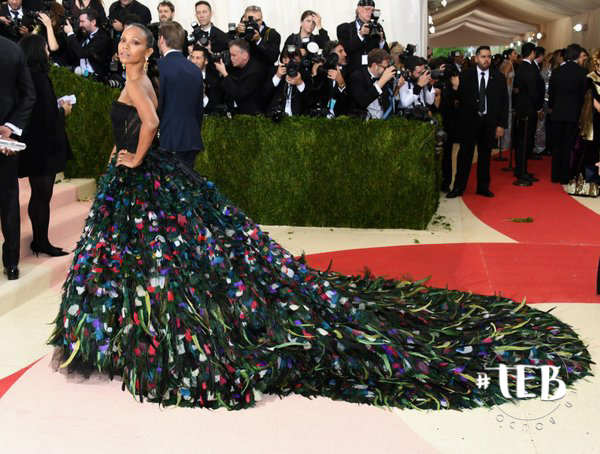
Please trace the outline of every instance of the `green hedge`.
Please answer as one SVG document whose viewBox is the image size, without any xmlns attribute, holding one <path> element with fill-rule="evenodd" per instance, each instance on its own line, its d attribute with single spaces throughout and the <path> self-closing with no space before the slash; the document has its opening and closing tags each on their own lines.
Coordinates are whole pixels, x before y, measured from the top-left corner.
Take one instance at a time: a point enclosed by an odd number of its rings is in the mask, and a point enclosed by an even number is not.
<svg viewBox="0 0 600 454">
<path fill-rule="evenodd" d="M 431 125 L 398 118 L 385 121 L 368 121 L 345 118 L 331 120 L 303 117 L 285 118 L 281 124 L 273 124 L 268 118 L 239 116 L 230 119 L 213 117 L 205 118 L 203 131 L 206 150 L 196 161 L 197 170 L 214 181 L 221 191 L 259 223 L 272 225 L 317 226 L 367 228 L 401 228 L 424 229 L 437 209 L 438 199 L 439 164 L 434 155 L 434 131 Z M 67 168 L 67 177 L 98 177 L 104 170 L 113 145 L 109 113 L 111 101 L 118 96 L 117 92 L 74 75 L 62 69 L 55 69 L 52 74 L 58 96 L 75 93 L 79 102 L 68 121 L 68 131 L 77 161 Z"/>
</svg>

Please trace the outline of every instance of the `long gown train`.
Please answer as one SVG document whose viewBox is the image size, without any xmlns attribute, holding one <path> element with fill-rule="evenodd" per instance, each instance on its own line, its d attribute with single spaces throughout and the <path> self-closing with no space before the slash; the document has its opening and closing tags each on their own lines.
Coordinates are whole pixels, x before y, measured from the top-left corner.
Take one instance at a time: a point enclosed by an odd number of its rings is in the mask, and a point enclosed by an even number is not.
<svg viewBox="0 0 600 454">
<path fill-rule="evenodd" d="M 558 365 L 567 368 L 562 378 L 567 384 L 591 374 L 589 352 L 573 330 L 550 314 L 498 296 L 483 296 L 371 276 L 350 276 L 312 269 L 274 241 L 202 176 L 188 169 L 169 151 L 152 148 L 139 168 L 116 167 L 114 160 L 99 181 L 97 194 L 74 254 L 51 341 L 69 370 L 86 367 L 123 377 L 123 384 L 138 398 L 169 405 L 238 409 L 252 406 L 262 393 L 317 395 L 354 402 L 409 408 L 432 409 L 490 406 L 506 401 L 495 381 L 487 390 L 476 386 L 476 378 L 488 366 L 503 364 Z M 135 151 L 140 124 L 135 108 L 116 102 L 111 113 L 117 147 Z M 528 390 L 540 390 L 539 377 L 526 382 Z"/>
</svg>

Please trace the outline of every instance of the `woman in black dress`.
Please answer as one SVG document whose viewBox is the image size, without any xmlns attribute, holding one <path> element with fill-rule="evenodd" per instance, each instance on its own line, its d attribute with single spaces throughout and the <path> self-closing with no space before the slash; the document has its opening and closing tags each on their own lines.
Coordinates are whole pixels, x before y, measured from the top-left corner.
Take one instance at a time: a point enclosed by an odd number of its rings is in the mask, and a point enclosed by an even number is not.
<svg viewBox="0 0 600 454">
<path fill-rule="evenodd" d="M 60 248 L 52 246 L 48 238 L 48 232 L 50 213 L 50 205 L 56 174 L 65 170 L 67 159 L 71 157 L 71 151 L 65 129 L 65 116 L 71 112 L 71 105 L 62 101 L 59 107 L 52 83 L 48 75 L 50 65 L 49 58 L 49 50 L 45 40 L 41 36 L 33 34 L 22 38 L 19 44 L 25 56 L 37 94 L 36 102 L 31 115 L 29 124 L 24 133 L 24 141 L 28 147 L 19 155 L 19 178 L 29 177 L 31 196 L 28 207 L 28 213 L 32 224 L 33 234 L 32 251 L 37 254 L 42 253 L 52 256 L 60 256 L 68 254 Z"/>
<path fill-rule="evenodd" d="M 60 66 L 68 67 L 77 65 L 74 55 L 70 52 L 67 40 L 67 35 L 63 30 L 61 24 L 66 16 L 66 12 L 63 6 L 54 2 L 50 5 L 48 14 L 40 12 L 39 17 L 45 28 L 45 33 L 50 53 L 50 58 L 53 63 Z"/>
</svg>

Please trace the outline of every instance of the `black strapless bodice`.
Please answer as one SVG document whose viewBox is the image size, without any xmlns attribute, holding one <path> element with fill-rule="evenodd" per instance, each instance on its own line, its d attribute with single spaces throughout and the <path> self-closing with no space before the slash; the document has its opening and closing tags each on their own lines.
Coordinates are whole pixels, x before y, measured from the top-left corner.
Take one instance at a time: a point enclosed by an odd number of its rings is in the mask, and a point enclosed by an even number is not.
<svg viewBox="0 0 600 454">
<path fill-rule="evenodd" d="M 111 110 L 111 117 L 114 139 L 117 150 L 125 149 L 132 153 L 136 152 L 141 124 L 141 120 L 135 107 L 118 101 L 114 101 Z"/>
</svg>

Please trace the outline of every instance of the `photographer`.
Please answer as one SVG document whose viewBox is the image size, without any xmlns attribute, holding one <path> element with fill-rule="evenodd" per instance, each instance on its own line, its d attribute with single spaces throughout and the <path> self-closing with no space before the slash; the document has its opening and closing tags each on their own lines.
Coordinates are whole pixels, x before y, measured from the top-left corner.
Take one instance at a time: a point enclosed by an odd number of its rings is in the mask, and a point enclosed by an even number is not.
<svg viewBox="0 0 600 454">
<path fill-rule="evenodd" d="M 126 24 L 126 16 L 134 16 L 137 18 L 134 22 L 138 22 L 143 25 L 147 26 L 151 23 L 152 19 L 150 10 L 145 6 L 136 0 L 117 0 L 109 7 L 109 22 L 113 30 L 113 48 L 111 53 L 116 53 L 120 36 Z M 102 23 L 98 20 L 98 26 Z"/>
<path fill-rule="evenodd" d="M 82 10 L 87 9 L 93 9 L 98 15 L 100 24 L 104 23 L 108 20 L 106 14 L 102 0 L 73 0 L 71 10 L 67 12 L 71 17 L 74 20 L 78 19 L 80 15 Z M 67 2 L 63 2 L 63 6 L 67 7 L 66 6 Z"/>
<path fill-rule="evenodd" d="M 404 85 L 400 88 L 400 101 L 402 109 L 411 109 L 417 106 L 428 107 L 434 104 L 436 92 L 433 86 L 434 81 L 431 77 L 431 71 L 425 67 L 425 63 L 421 57 L 413 56 L 405 60 L 405 68 L 410 76 Z"/>
<path fill-rule="evenodd" d="M 215 67 L 222 77 L 220 85 L 224 93 L 227 106 L 229 112 L 241 114 L 252 115 L 261 114 L 263 104 L 261 96 L 262 90 L 264 83 L 264 70 L 261 64 L 251 56 L 251 44 L 246 40 L 238 39 L 229 42 L 229 49 L 231 61 L 231 67 L 228 68 L 223 60 L 215 61 Z"/>
<path fill-rule="evenodd" d="M 281 36 L 276 30 L 268 27 L 264 22 L 261 8 L 257 6 L 249 6 L 246 9 L 241 23 L 236 26 L 235 34 L 238 39 L 246 39 L 250 44 L 250 51 L 253 58 L 266 70 L 272 66 L 277 62 L 280 52 Z"/>
<path fill-rule="evenodd" d="M 330 41 L 329 36 L 326 30 L 322 28 L 321 17 L 318 13 L 308 10 L 303 13 L 301 17 L 301 26 L 299 32 L 291 35 L 287 38 L 284 45 L 284 49 L 291 45 L 297 46 L 296 48 L 301 49 L 303 56 L 306 52 L 306 47 L 309 42 L 315 42 L 322 49 L 326 43 Z M 316 27 L 318 30 L 318 34 L 313 33 Z"/>
<path fill-rule="evenodd" d="M 69 47 L 77 60 L 82 71 L 95 74 L 100 78 L 104 78 L 108 75 L 110 58 L 110 38 L 107 32 L 103 29 L 99 28 L 97 23 L 99 18 L 94 9 L 81 10 L 79 21 L 80 30 L 84 33 L 83 34 L 81 43 L 74 33 L 73 28 L 69 22 L 63 27 L 66 34 Z"/>
<path fill-rule="evenodd" d="M 330 41 L 323 47 L 323 57 L 326 63 L 318 63 L 313 66 L 312 75 L 312 93 L 313 103 L 312 107 L 317 109 L 322 108 L 327 109 L 329 119 L 330 118 L 346 115 L 350 112 L 350 96 L 346 81 L 348 79 L 347 66 L 347 55 L 342 44 L 336 41 Z"/>
<path fill-rule="evenodd" d="M 70 67 L 75 66 L 75 61 L 72 54 L 69 49 L 66 33 L 63 30 L 61 24 L 64 25 L 66 22 L 65 10 L 61 4 L 54 2 L 50 5 L 49 14 L 42 12 L 38 13 L 39 19 L 44 26 L 46 34 L 46 40 L 49 48 L 51 61 L 59 66 Z"/>
<path fill-rule="evenodd" d="M 267 81 L 263 89 L 263 96 L 268 102 L 267 112 L 280 117 L 284 114 L 290 116 L 304 114 L 308 109 L 310 102 L 310 89 L 305 83 L 311 79 L 306 69 L 301 65 L 302 59 L 302 55 L 300 48 L 290 45 L 283 50 L 280 60 L 280 65 L 272 68 L 269 72 Z"/>
<path fill-rule="evenodd" d="M 194 45 L 189 58 L 201 71 L 203 76 L 203 83 L 204 91 L 203 96 L 204 114 L 209 115 L 214 113 L 217 105 L 218 106 L 222 104 L 222 94 L 219 85 L 219 80 L 215 70 L 208 70 L 208 64 L 211 55 L 207 48 L 202 47 L 198 45 Z"/>
<path fill-rule="evenodd" d="M 3 4 L 0 8 L 0 35 L 5 37 L 15 42 L 19 42 L 20 38 L 30 33 L 33 27 L 36 16 L 35 12 L 24 9 L 22 4 L 22 0 L 8 0 L 8 4 Z"/>
<path fill-rule="evenodd" d="M 341 24 L 337 27 L 337 36 L 339 41 L 344 47 L 348 55 L 348 69 L 351 74 L 359 68 L 368 66 L 368 55 L 371 50 L 376 49 L 383 49 L 389 52 L 389 48 L 386 42 L 384 30 L 381 25 L 377 22 L 378 18 L 374 18 L 375 6 L 374 0 L 359 0 L 356 11 L 356 17 L 353 22 Z"/>
<path fill-rule="evenodd" d="M 188 44 L 197 44 L 208 49 L 212 53 L 220 53 L 226 50 L 229 39 L 228 35 L 217 27 L 212 22 L 213 14 L 211 6 L 207 1 L 198 1 L 195 5 L 195 14 L 197 21 L 197 25 L 193 30 L 188 40 Z"/>
<path fill-rule="evenodd" d="M 391 63 L 391 57 L 384 49 L 373 49 L 368 56 L 368 66 L 357 70 L 350 76 L 350 88 L 355 108 L 358 111 L 368 119 L 385 119 L 392 115 L 395 109 L 394 100 L 394 96 L 396 68 Z"/>
</svg>

